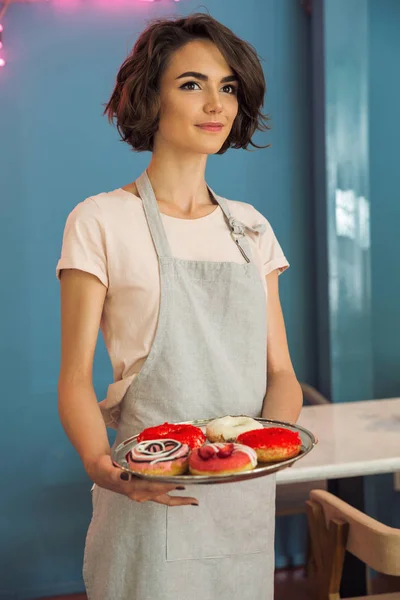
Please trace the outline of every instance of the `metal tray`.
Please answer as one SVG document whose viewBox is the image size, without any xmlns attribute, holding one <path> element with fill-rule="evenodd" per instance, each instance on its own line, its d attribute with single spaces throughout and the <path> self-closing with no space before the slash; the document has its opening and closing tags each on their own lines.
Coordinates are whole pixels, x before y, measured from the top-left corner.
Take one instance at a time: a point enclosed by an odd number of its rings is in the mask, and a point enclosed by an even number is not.
<svg viewBox="0 0 400 600">
<path fill-rule="evenodd" d="M 132 471 L 129 467 L 125 457 L 130 450 L 137 444 L 137 439 L 138 435 L 133 436 L 121 443 L 113 450 L 112 456 L 114 463 L 124 471 L 143 479 L 156 482 L 176 484 L 211 484 L 233 482 L 256 478 L 268 475 L 289 467 L 309 453 L 317 443 L 316 437 L 308 430 L 300 426 L 285 422 L 259 418 L 254 419 L 261 423 L 266 428 L 279 426 L 290 430 L 299 433 L 302 443 L 302 447 L 300 452 L 296 457 L 286 460 L 274 463 L 259 463 L 255 469 L 234 474 L 214 476 L 204 475 L 193 475 L 189 474 L 176 476 L 160 476 L 148 475 Z M 205 434 L 205 426 L 214 419 L 199 420 L 180 422 L 186 424 L 190 424 L 199 427 Z"/>
</svg>

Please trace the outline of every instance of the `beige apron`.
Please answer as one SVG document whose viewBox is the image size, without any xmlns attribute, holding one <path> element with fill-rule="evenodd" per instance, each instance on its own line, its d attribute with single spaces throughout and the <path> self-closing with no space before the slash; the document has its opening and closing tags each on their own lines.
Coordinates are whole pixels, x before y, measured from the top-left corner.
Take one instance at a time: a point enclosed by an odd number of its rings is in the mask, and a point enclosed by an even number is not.
<svg viewBox="0 0 400 600">
<path fill-rule="evenodd" d="M 159 318 L 154 342 L 146 362 L 127 392 L 121 404 L 116 444 L 148 427 L 167 421 L 173 422 L 216 417 L 227 414 L 242 414 L 260 416 L 266 389 L 266 303 L 265 290 L 258 271 L 253 263 L 244 225 L 231 216 L 226 201 L 209 190 L 224 213 L 233 241 L 246 259 L 246 263 L 191 261 L 172 257 L 152 187 L 145 170 L 136 182 L 159 261 L 161 292 Z M 138 504 L 123 496 L 95 486 L 93 494 L 93 515 L 87 536 L 84 564 L 84 577 L 89 600 L 273 600 L 275 479 L 273 475 L 254 480 L 217 485 L 187 486 L 187 495 L 198 498 L 200 506 L 168 507 L 151 502 Z"/>
</svg>

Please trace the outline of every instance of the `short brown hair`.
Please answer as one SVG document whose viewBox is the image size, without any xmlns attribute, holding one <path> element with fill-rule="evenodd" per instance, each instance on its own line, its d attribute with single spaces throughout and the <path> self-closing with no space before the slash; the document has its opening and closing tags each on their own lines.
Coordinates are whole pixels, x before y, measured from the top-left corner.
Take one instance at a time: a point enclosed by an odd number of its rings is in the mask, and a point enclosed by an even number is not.
<svg viewBox="0 0 400 600">
<path fill-rule="evenodd" d="M 268 130 L 268 117 L 261 112 L 266 88 L 264 75 L 257 52 L 249 43 L 239 38 L 229 29 L 207 14 L 195 13 L 186 17 L 173 19 L 166 18 L 153 20 L 141 34 L 129 55 L 122 65 L 117 75 L 116 85 L 104 111 L 108 116 L 110 122 L 115 122 L 122 140 L 126 142 L 136 151 L 153 151 L 154 136 L 158 128 L 160 103 L 159 92 L 159 82 L 172 54 L 187 43 L 197 39 L 208 39 L 216 45 L 239 80 L 238 93 L 238 112 L 229 135 L 218 154 L 224 154 L 228 148 L 247 148 L 249 144 L 257 148 L 265 148 L 254 143 L 251 139 L 256 130 L 263 131 Z"/>
</svg>

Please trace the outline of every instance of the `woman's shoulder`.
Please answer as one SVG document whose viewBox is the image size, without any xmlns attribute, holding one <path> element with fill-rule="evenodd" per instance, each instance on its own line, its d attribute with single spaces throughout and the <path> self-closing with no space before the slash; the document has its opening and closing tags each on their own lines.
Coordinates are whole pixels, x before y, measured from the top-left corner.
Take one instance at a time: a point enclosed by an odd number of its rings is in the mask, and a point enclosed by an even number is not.
<svg viewBox="0 0 400 600">
<path fill-rule="evenodd" d="M 127 204 L 130 207 L 141 206 L 141 198 L 132 192 L 120 187 L 106 192 L 102 192 L 91 196 L 83 202 L 91 202 L 96 205 L 101 210 L 107 211 L 108 210 L 112 210 L 117 206 L 119 207 Z"/>
<path fill-rule="evenodd" d="M 130 210 L 136 208 L 141 210 L 141 202 L 140 198 L 126 191 L 122 188 L 117 188 L 110 191 L 97 193 L 86 198 L 77 204 L 70 212 L 69 219 L 95 219 L 101 222 L 110 216 L 116 218 L 123 215 L 123 208 L 127 206 Z"/>
</svg>

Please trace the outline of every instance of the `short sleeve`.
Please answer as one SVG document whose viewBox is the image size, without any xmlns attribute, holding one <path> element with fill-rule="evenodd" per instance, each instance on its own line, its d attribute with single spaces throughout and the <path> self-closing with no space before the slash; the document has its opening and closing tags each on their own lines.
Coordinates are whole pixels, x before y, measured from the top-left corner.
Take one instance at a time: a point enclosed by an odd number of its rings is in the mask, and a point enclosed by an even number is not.
<svg viewBox="0 0 400 600">
<path fill-rule="evenodd" d="M 266 228 L 265 232 L 259 236 L 259 240 L 258 242 L 260 255 L 263 262 L 263 267 L 264 275 L 266 276 L 275 270 L 279 270 L 279 275 L 289 267 L 289 263 L 285 256 L 281 247 L 269 222 L 262 214 L 257 211 L 258 217 L 258 221 L 264 224 Z"/>
<path fill-rule="evenodd" d="M 106 257 L 105 234 L 101 218 L 100 210 L 98 206 L 92 198 L 88 198 L 76 206 L 68 216 L 64 231 L 61 256 L 56 268 L 56 274 L 59 279 L 62 269 L 78 269 L 93 274 L 108 288 L 107 260 Z"/>
</svg>

